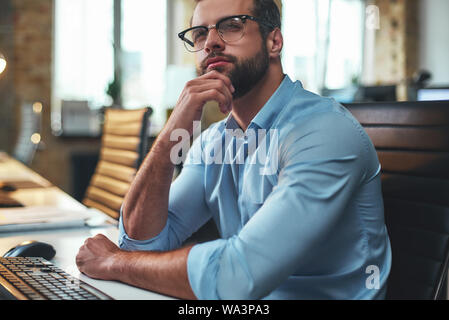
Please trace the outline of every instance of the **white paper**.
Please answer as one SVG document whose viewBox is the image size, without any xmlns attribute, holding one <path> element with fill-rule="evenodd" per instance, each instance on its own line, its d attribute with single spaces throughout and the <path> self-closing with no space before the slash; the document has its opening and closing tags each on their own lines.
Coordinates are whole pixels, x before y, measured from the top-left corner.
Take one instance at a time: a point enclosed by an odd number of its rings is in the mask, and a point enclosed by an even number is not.
<svg viewBox="0 0 449 320">
<path fill-rule="evenodd" d="M 91 214 L 88 210 L 78 211 L 72 210 L 74 211 L 48 206 L 35 206 L 33 207 L 9 208 L 0 210 L 0 232 L 13 231 L 20 231 L 41 229 L 54 228 L 61 228 L 80 227 L 85 225 L 86 220 L 90 218 Z"/>
</svg>

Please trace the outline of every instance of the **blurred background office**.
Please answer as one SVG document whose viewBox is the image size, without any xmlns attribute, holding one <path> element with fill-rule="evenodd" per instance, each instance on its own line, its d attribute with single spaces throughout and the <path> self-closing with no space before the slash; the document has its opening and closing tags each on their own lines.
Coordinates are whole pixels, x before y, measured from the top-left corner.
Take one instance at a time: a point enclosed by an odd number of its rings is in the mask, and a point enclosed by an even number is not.
<svg viewBox="0 0 449 320">
<path fill-rule="evenodd" d="M 162 127 L 176 102 L 185 82 L 195 77 L 192 54 L 186 52 L 176 34 L 188 26 L 194 2 L 190 0 L 0 0 L 0 149 L 10 153 L 55 184 L 79 200 L 83 197 L 85 189 L 96 163 L 101 144 L 102 116 L 106 108 L 138 109 L 151 106 L 152 112 L 148 136 L 151 141 Z M 340 102 L 430 100 L 449 99 L 449 21 L 446 16 L 449 11 L 449 0 L 278 0 L 282 12 L 284 41 L 283 60 L 285 71 L 293 79 L 302 81 L 305 88 L 322 95 L 331 96 Z M 207 106 L 203 119 L 203 129 L 223 117 L 213 102 Z"/>
</svg>

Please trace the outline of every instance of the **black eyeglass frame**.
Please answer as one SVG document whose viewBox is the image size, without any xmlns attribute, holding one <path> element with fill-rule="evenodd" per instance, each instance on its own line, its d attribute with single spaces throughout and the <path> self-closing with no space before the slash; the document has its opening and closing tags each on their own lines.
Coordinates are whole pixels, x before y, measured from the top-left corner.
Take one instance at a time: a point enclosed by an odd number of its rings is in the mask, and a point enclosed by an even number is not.
<svg viewBox="0 0 449 320">
<path fill-rule="evenodd" d="M 219 25 L 223 22 L 230 19 L 237 18 L 241 19 L 244 24 L 246 23 L 246 20 L 251 20 L 257 22 L 266 26 L 274 30 L 275 26 L 267 22 L 252 16 L 248 15 L 236 15 L 227 17 L 221 19 L 214 25 L 208 27 L 206 26 L 197 26 L 189 28 L 179 33 L 178 32 L 178 37 L 184 42 L 186 43 L 193 48 L 194 48 L 194 43 L 190 41 L 191 40 L 185 38 L 185 34 L 190 31 L 198 29 L 203 29 L 207 31 L 208 33 L 211 29 L 215 28 L 218 32 L 219 28 Z M 218 33 L 220 37 L 224 42 L 228 42 L 223 39 L 219 32 Z M 198 51 L 202 50 L 203 49 L 199 49 Z"/>
</svg>

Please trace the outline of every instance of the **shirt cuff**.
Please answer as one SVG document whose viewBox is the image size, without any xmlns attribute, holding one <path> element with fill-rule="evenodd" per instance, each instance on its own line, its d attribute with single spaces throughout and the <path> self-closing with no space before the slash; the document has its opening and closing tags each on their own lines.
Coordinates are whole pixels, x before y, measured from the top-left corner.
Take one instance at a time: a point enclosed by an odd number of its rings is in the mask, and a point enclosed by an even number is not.
<svg viewBox="0 0 449 320">
<path fill-rule="evenodd" d="M 197 298 L 201 300 L 216 300 L 220 299 L 217 290 L 217 277 L 219 266 L 218 262 L 223 251 L 226 245 L 226 240 L 222 239 L 219 239 L 214 241 L 204 243 L 193 246 L 188 255 L 187 266 L 188 277 L 191 288 Z"/>
<path fill-rule="evenodd" d="M 169 243 L 168 239 L 169 231 L 169 219 L 165 226 L 160 233 L 156 236 L 150 239 L 146 240 L 136 240 L 129 237 L 126 232 L 123 223 L 122 217 L 122 213 L 120 211 L 119 228 L 119 236 L 118 243 L 121 249 L 128 251 L 169 251 L 168 245 Z"/>
</svg>

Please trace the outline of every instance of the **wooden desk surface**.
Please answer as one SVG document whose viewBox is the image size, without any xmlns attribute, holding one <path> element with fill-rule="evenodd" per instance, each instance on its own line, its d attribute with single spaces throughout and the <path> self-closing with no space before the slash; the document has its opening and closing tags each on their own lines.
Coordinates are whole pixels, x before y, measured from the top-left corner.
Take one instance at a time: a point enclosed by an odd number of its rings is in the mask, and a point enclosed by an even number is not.
<svg viewBox="0 0 449 320">
<path fill-rule="evenodd" d="M 83 209 L 86 207 L 80 203 L 57 187 L 53 185 L 48 181 L 23 164 L 4 153 L 0 153 L 0 182 L 5 183 L 17 181 L 30 181 L 43 186 L 39 188 L 26 188 L 17 190 L 12 192 L 8 192 L 8 196 L 20 202 L 26 206 L 52 206 L 64 209 Z"/>
<path fill-rule="evenodd" d="M 118 238 L 118 228 L 112 225 L 98 228 L 87 228 L 36 231 L 15 233 L 0 233 L 0 256 L 6 253 L 9 249 L 26 240 L 36 240 L 51 244 L 56 249 L 56 256 L 50 261 L 72 275 L 90 284 L 106 293 L 115 299 L 125 300 L 129 299 L 136 300 L 164 300 L 173 298 L 113 281 L 102 281 L 89 278 L 80 273 L 76 265 L 75 258 L 79 249 L 86 239 L 100 233 L 105 235 L 115 243 Z M 5 154 L 0 152 L 0 182 L 17 181 L 33 181 L 43 186 L 39 188 L 21 189 L 7 194 L 20 202 L 27 206 L 54 206 L 63 209 L 85 209 L 86 207 L 24 165 Z"/>
</svg>

